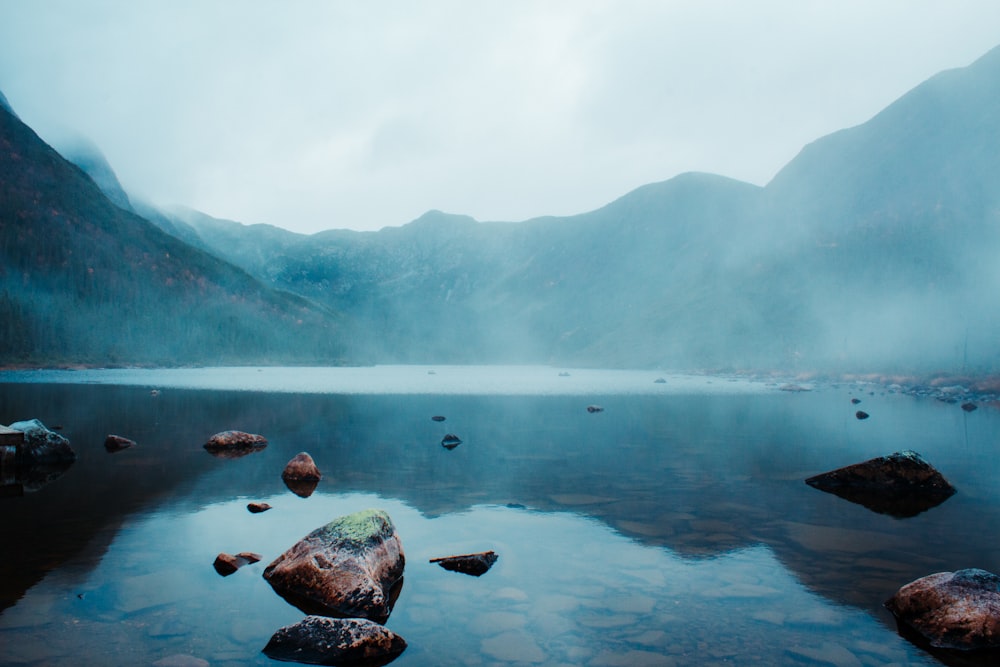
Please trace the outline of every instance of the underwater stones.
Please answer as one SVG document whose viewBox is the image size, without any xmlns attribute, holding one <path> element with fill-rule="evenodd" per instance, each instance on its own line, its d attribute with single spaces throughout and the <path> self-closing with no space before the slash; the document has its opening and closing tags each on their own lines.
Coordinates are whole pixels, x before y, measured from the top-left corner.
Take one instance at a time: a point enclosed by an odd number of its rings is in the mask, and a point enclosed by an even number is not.
<svg viewBox="0 0 1000 667">
<path fill-rule="evenodd" d="M 370 509 L 339 518 L 313 531 L 273 561 L 262 574 L 278 594 L 306 613 L 343 617 L 362 617 L 381 623 L 388 618 L 402 583 L 405 558 L 402 546 L 390 517 L 382 510 Z"/>
<path fill-rule="evenodd" d="M 25 421 L 16 422 L 9 425 L 9 430 L 23 432 L 23 441 L 21 457 L 21 463 L 26 465 L 71 463 L 76 460 L 76 455 L 70 444 L 68 439 L 47 428 L 37 418 Z"/>
<path fill-rule="evenodd" d="M 446 570 L 458 572 L 478 577 L 487 572 L 498 559 L 497 553 L 490 551 L 477 553 L 434 558 L 430 559 L 429 563 L 436 563 Z"/>
<path fill-rule="evenodd" d="M 857 420 L 864 420 L 869 418 L 870 416 L 867 412 L 858 410 L 855 414 Z"/>
<path fill-rule="evenodd" d="M 457 435 L 449 433 L 442 438 L 441 445 L 445 448 L 449 450 L 453 449 L 462 443 L 462 441 Z"/>
<path fill-rule="evenodd" d="M 258 451 L 266 447 L 268 443 L 264 436 L 238 431 L 230 430 L 215 434 L 204 444 L 204 448 L 215 456 L 226 458 L 234 458 Z"/>
<path fill-rule="evenodd" d="M 964 650 L 989 649 L 1000 649 L 1000 576 L 980 569 L 965 569 L 953 572 L 940 572 L 923 577 L 901 587 L 885 605 L 893 614 L 899 623 L 915 631 L 933 647 Z"/>
<path fill-rule="evenodd" d="M 104 446 L 107 452 L 113 453 L 136 446 L 136 442 L 129 439 L 118 435 L 108 435 L 104 442 Z"/>
<path fill-rule="evenodd" d="M 245 565 L 255 563 L 261 560 L 262 556 L 258 554 L 250 552 L 243 552 L 233 555 L 224 552 L 217 555 L 213 565 L 214 569 L 222 576 L 227 576 L 235 572 Z"/>
<path fill-rule="evenodd" d="M 853 398 L 852 397 L 851 402 L 853 405 L 857 405 L 861 403 L 861 399 L 855 398 Z"/>
<path fill-rule="evenodd" d="M 263 502 L 250 502 L 247 506 L 248 511 L 252 513 L 261 513 L 267 511 L 273 507 L 267 503 Z"/>
<path fill-rule="evenodd" d="M 862 505 L 873 511 L 901 518 L 914 516 L 939 504 L 955 493 L 954 487 L 935 469 L 916 452 L 905 450 L 852 465 L 811 477 L 805 480 L 808 485 Z"/>
<path fill-rule="evenodd" d="M 297 623 L 280 628 L 271 638 L 263 650 L 268 657 L 278 660 L 314 664 L 335 665 L 361 664 L 367 667 L 387 664 L 404 651 L 407 645 L 404 639 L 383 626 L 366 619 L 351 618 L 337 619 L 322 616 L 310 615 Z"/>
<path fill-rule="evenodd" d="M 290 490 L 297 495 L 304 498 L 309 497 L 315 490 L 322 476 L 312 457 L 306 452 L 300 452 L 287 463 L 281 475 L 282 479 Z"/>
<path fill-rule="evenodd" d="M 974 403 L 970 402 L 967 402 L 960 405 L 961 409 L 967 412 L 972 412 L 976 410 L 978 406 Z"/>
<path fill-rule="evenodd" d="M 436 422 L 444 422 L 446 419 L 446 417 L 442 415 L 435 415 L 431 417 L 432 420 Z"/>
<path fill-rule="evenodd" d="M 589 405 L 586 409 L 588 413 L 596 413 L 603 412 L 604 408 L 598 405 Z"/>
</svg>

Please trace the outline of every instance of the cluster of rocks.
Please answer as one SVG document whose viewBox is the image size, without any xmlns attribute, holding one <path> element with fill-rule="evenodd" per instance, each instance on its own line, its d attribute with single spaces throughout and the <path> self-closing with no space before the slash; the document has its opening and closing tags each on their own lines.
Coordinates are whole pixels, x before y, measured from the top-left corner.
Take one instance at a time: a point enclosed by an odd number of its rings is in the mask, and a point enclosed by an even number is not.
<svg viewBox="0 0 1000 667">
<path fill-rule="evenodd" d="M 884 605 L 896 618 L 903 634 L 936 649 L 967 651 L 1000 651 L 1000 576 L 979 569 L 966 569 L 953 572 L 939 572 L 920 578 L 901 587 Z M 864 506 L 873 511 L 901 518 L 911 517 L 938 505 L 957 492 L 944 476 L 917 453 L 907 450 L 844 467 L 805 479 L 806 484 Z"/>
</svg>

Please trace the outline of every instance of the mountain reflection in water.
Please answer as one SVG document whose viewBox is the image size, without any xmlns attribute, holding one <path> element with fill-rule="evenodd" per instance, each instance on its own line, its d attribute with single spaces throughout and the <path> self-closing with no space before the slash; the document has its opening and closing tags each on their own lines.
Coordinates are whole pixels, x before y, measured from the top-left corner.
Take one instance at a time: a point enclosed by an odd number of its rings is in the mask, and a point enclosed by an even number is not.
<svg viewBox="0 0 1000 667">
<path fill-rule="evenodd" d="M 882 603 L 903 583 L 932 572 L 973 566 L 1000 572 L 1000 556 L 990 538 L 1000 527 L 996 487 L 998 414 L 988 409 L 969 414 L 953 406 L 899 396 L 865 396 L 871 420 L 855 420 L 848 386 L 791 394 L 762 387 L 759 391 L 720 392 L 660 393 L 649 375 L 650 392 L 573 395 L 346 395 L 165 389 L 156 397 L 145 386 L 0 384 L 1 423 L 34 417 L 63 426 L 80 458 L 63 476 L 25 497 L 0 498 L 0 636 L 5 664 L 63 663 L 144 664 L 181 652 L 219 664 L 273 664 L 259 652 L 275 629 L 302 618 L 259 577 L 267 563 L 305 534 L 339 515 L 379 506 L 393 517 L 407 553 L 406 582 L 388 625 L 410 643 L 394 664 L 696 664 L 758 661 L 789 664 L 935 664 L 935 658 L 900 637 Z M 900 449 L 917 449 L 959 489 L 947 502 L 910 519 L 894 519 L 806 486 L 804 477 Z M 215 459 L 201 448 L 210 434 L 232 428 L 263 434 L 271 444 L 259 453 L 233 460 Z M 310 498 L 288 492 L 279 476 L 286 462 L 301 450 L 311 453 L 325 477 Z M 501 557 L 479 580 L 446 571 L 427 561 L 435 556 L 492 549 Z M 211 563 L 222 552 L 259 552 L 265 559 L 223 579 Z M 110 456 L 102 445 L 109 432 L 131 437 L 138 446 Z M 449 431 L 461 436 L 464 445 L 449 451 L 439 444 Z M 274 509 L 256 516 L 245 508 L 248 501 L 268 501 Z M 605 412 L 586 413 L 588 404 L 601 404 Z"/>
</svg>

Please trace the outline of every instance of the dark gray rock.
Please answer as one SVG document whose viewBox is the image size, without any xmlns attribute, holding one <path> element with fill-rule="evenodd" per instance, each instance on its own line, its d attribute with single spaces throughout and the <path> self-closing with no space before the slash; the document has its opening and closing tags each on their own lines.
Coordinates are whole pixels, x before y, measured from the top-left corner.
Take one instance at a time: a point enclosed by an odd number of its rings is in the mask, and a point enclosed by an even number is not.
<svg viewBox="0 0 1000 667">
<path fill-rule="evenodd" d="M 442 447 L 451 450 L 463 443 L 462 441 L 457 435 L 448 433 L 442 439 L 441 443 Z"/>
<path fill-rule="evenodd" d="M 264 655 L 276 660 L 325 665 L 362 665 L 372 667 L 388 664 L 405 650 L 407 645 L 404 639 L 381 625 L 366 619 L 336 619 L 322 616 L 310 615 L 299 622 L 279 629 L 272 637 L 263 650 Z"/>
<path fill-rule="evenodd" d="M 600 406 L 596 405 L 590 405 L 586 408 L 588 413 L 594 413 L 603 412 L 604 408 Z"/>
<path fill-rule="evenodd" d="M 491 551 L 477 553 L 435 558 L 430 559 L 430 563 L 436 563 L 446 570 L 458 572 L 478 577 L 487 572 L 498 559 L 497 553 Z"/>
<path fill-rule="evenodd" d="M 384 511 L 371 509 L 339 518 L 313 531 L 273 561 L 265 570 L 263 576 L 280 595 L 306 613 L 342 617 L 363 617 L 382 623 L 388 618 L 402 583 L 405 558 L 402 546 L 391 519 Z"/>
<path fill-rule="evenodd" d="M 22 449 L 21 463 L 25 465 L 51 464 L 63 464 L 75 461 L 76 455 L 67 438 L 48 429 L 37 418 L 10 424 L 8 428 L 24 433 L 24 442 Z"/>
<path fill-rule="evenodd" d="M 965 569 L 953 572 L 941 572 L 918 579 L 902 587 L 885 605 L 893 614 L 899 623 L 919 633 L 932 647 L 963 650 L 1000 649 L 1000 576 L 980 569 Z"/>
<path fill-rule="evenodd" d="M 118 435 L 108 435 L 104 442 L 104 446 L 107 452 L 113 453 L 136 446 L 135 441 L 129 439 Z"/>
<path fill-rule="evenodd" d="M 916 452 L 907 450 L 863 462 L 811 477 L 804 481 L 809 485 L 862 505 L 876 512 L 902 518 L 914 516 L 943 502 L 956 492 L 953 486 L 935 469 Z"/>
</svg>

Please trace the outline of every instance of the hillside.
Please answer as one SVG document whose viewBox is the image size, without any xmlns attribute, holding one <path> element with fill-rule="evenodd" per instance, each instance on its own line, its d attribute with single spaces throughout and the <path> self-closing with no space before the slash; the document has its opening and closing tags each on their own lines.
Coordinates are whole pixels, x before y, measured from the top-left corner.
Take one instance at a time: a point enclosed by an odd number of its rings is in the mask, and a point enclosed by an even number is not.
<svg viewBox="0 0 1000 667">
<path fill-rule="evenodd" d="M 300 360 L 338 361 L 343 353 L 334 316 L 300 297 L 274 291 L 244 272 L 170 236 L 137 215 L 112 203 L 88 176 L 39 139 L 6 105 L 0 105 L 0 346 L 5 364 L 107 364 L 258 363 Z"/>
</svg>

